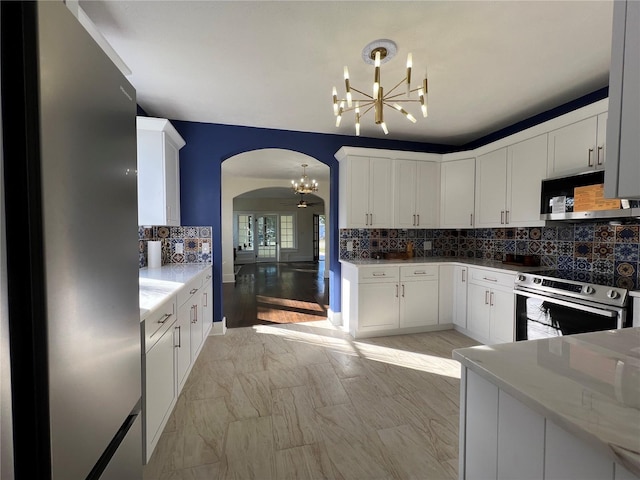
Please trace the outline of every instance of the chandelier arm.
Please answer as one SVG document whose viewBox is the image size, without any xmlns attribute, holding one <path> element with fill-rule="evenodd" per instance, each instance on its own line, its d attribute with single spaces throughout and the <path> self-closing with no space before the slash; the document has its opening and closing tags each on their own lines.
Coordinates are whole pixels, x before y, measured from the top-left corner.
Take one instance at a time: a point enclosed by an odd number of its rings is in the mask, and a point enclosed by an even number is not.
<svg viewBox="0 0 640 480">
<path fill-rule="evenodd" d="M 360 103 L 360 108 L 371 106 L 368 108 L 371 108 L 374 104 L 374 102 L 370 101 L 365 102 L 367 103 L 361 104 Z M 354 106 L 349 108 L 343 109 L 343 113 L 354 111 L 357 107 Z"/>
<path fill-rule="evenodd" d="M 391 94 L 391 93 L 401 85 L 406 82 L 407 77 L 406 76 L 392 88 L 387 92 L 387 95 Z"/>
<path fill-rule="evenodd" d="M 369 108 L 368 108 L 360 115 L 360 119 L 361 118 L 365 115 L 371 110 L 372 110 L 375 105 L 375 103 L 371 102 L 373 103 L 369 104 Z"/>
<path fill-rule="evenodd" d="M 418 99 L 400 99 L 396 100 L 397 98 L 402 96 L 406 94 L 404 93 L 400 93 L 393 96 L 385 96 L 384 100 L 382 101 L 387 101 L 394 100 L 399 103 L 408 103 L 406 102 L 413 103 L 418 103 L 421 101 Z"/>
<path fill-rule="evenodd" d="M 365 93 L 352 86 L 350 86 L 350 88 L 351 90 L 356 92 L 368 98 L 369 99 L 373 100 L 373 98 L 372 96 Z"/>
</svg>

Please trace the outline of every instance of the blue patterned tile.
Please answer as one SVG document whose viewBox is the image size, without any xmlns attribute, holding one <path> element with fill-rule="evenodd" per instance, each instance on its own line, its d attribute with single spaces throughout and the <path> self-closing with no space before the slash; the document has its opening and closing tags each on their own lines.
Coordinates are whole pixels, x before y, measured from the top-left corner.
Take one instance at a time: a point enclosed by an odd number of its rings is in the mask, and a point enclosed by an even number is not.
<svg viewBox="0 0 640 480">
<path fill-rule="evenodd" d="M 541 259 L 541 265 L 545 267 L 552 268 L 554 269 L 557 268 L 557 258 L 556 256 L 552 256 L 542 255 L 540 261 Z"/>
<path fill-rule="evenodd" d="M 515 253 L 518 255 L 524 255 L 528 253 L 528 246 L 529 242 L 525 240 L 516 240 L 516 247 Z"/>
<path fill-rule="evenodd" d="M 592 269 L 591 262 L 586 258 L 580 258 L 578 257 L 574 259 L 574 270 L 581 271 L 591 271 Z"/>
<path fill-rule="evenodd" d="M 559 226 L 557 230 L 557 239 L 561 241 L 571 241 L 571 243 L 574 239 L 574 227 L 575 226 L 572 225 L 568 226 Z"/>
<path fill-rule="evenodd" d="M 557 228 L 555 227 L 544 227 L 542 230 L 542 238 L 545 240 L 556 240 L 557 238 Z"/>
<path fill-rule="evenodd" d="M 617 263 L 619 261 L 632 262 L 639 262 L 639 257 L 638 244 L 626 243 L 616 243 L 614 247 L 614 257 Z"/>
<path fill-rule="evenodd" d="M 526 227 L 520 227 L 515 230 L 515 238 L 518 240 L 525 240 L 529 238 L 529 229 Z"/>
<path fill-rule="evenodd" d="M 557 242 L 549 241 L 543 241 L 541 244 L 541 250 L 544 255 L 557 255 Z"/>
<path fill-rule="evenodd" d="M 200 230 L 198 227 L 188 226 L 189 227 L 184 227 L 184 237 L 187 238 L 198 238 L 200 234 Z"/>
<path fill-rule="evenodd" d="M 579 257 L 590 259 L 592 258 L 593 246 L 593 242 L 576 242 L 574 246 L 574 256 Z"/>
<path fill-rule="evenodd" d="M 603 242 L 599 243 L 593 243 L 593 259 L 601 259 L 614 260 L 614 244 L 610 242 Z"/>
<path fill-rule="evenodd" d="M 212 228 L 208 226 L 202 226 L 204 227 L 200 227 L 200 237 L 203 238 L 211 238 L 212 236 Z"/>
<path fill-rule="evenodd" d="M 574 242 L 564 241 L 558 241 L 560 242 L 555 242 L 556 244 L 556 248 L 558 255 L 564 255 L 573 256 L 574 252 Z"/>
<path fill-rule="evenodd" d="M 615 233 L 616 237 L 615 239 L 616 243 L 620 242 L 633 243 L 637 243 L 640 241 L 639 236 L 639 231 L 640 227 L 636 225 L 626 225 L 622 226 L 615 226 Z"/>
<path fill-rule="evenodd" d="M 575 226 L 574 237 L 575 241 L 587 241 L 591 242 L 594 241 L 594 226 L 590 224 L 576 224 Z"/>
<path fill-rule="evenodd" d="M 560 270 L 573 270 L 574 268 L 574 259 L 572 256 L 560 255 L 557 258 L 557 268 Z"/>
<path fill-rule="evenodd" d="M 614 272 L 614 261 L 610 260 L 602 259 L 597 259 L 592 262 L 592 271 L 600 274 L 607 275 L 612 275 Z"/>
<path fill-rule="evenodd" d="M 506 240 L 504 243 L 504 252 L 507 253 L 515 253 L 516 249 L 516 244 L 515 240 Z"/>
<path fill-rule="evenodd" d="M 367 238 L 363 238 L 359 239 L 359 245 L 360 249 L 364 250 L 370 248 L 370 240 Z"/>
<path fill-rule="evenodd" d="M 611 225 L 606 224 L 604 225 L 597 225 L 594 230 L 595 242 L 614 242 L 616 236 L 615 231 L 615 227 Z"/>
<path fill-rule="evenodd" d="M 533 240 L 529 242 L 529 253 L 534 254 L 539 254 L 541 250 L 542 246 L 540 241 L 536 240 Z"/>
</svg>

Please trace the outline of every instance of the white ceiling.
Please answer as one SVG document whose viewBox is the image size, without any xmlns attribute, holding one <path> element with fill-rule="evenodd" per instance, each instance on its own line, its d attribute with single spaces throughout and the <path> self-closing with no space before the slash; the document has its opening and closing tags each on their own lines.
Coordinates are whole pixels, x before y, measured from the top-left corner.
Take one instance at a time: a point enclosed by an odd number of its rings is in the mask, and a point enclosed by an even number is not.
<svg viewBox="0 0 640 480">
<path fill-rule="evenodd" d="M 608 85 L 612 10 L 612 1 L 329 1 L 173 1 L 81 1 L 82 7 L 133 72 L 129 79 L 137 90 L 138 102 L 150 115 L 174 119 L 348 135 L 354 135 L 352 118 L 344 117 L 341 128 L 336 128 L 331 103 L 331 90 L 334 85 L 343 93 L 343 66 L 349 66 L 352 85 L 369 93 L 374 69 L 361 60 L 362 47 L 375 39 L 390 38 L 398 44 L 398 55 L 382 67 L 382 84 L 387 91 L 403 77 L 406 55 L 413 52 L 413 79 L 416 84 L 427 69 L 429 81 L 429 117 L 424 120 L 415 107 L 413 111 L 419 123 L 411 124 L 395 110 L 386 111 L 385 116 L 390 132 L 387 138 L 460 145 Z M 385 137 L 370 114 L 363 121 L 362 136 Z"/>
</svg>

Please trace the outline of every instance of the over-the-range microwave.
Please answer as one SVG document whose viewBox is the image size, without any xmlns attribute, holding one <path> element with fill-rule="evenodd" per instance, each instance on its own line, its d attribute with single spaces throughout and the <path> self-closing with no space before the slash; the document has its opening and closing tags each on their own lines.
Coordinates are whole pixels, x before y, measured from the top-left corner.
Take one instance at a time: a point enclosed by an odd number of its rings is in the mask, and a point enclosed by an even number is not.
<svg viewBox="0 0 640 480">
<path fill-rule="evenodd" d="M 545 221 L 564 220 L 580 221 L 602 219 L 622 219 L 640 216 L 640 202 L 636 200 L 612 199 L 602 199 L 602 187 L 604 183 L 604 170 L 597 170 L 561 177 L 546 179 L 542 181 L 541 192 L 540 219 Z"/>
</svg>

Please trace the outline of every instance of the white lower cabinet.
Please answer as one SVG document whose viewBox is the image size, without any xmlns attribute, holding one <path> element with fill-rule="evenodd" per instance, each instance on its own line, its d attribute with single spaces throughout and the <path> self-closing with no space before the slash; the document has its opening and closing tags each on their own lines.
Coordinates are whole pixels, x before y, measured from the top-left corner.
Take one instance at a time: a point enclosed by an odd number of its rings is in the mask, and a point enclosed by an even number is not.
<svg viewBox="0 0 640 480">
<path fill-rule="evenodd" d="M 146 349 L 142 359 L 143 369 L 143 411 L 144 457 L 145 463 L 149 461 L 178 397 L 201 350 L 205 339 L 211 329 L 213 317 L 211 298 L 212 287 L 210 269 L 197 275 L 164 303 L 141 321 L 141 334 Z"/>
<path fill-rule="evenodd" d="M 391 266 L 366 266 L 358 267 L 343 263 L 342 277 L 343 319 L 352 336 L 358 338 L 396 333 L 424 331 L 438 328 L 438 306 L 439 302 L 438 267 L 433 265 Z"/>
<path fill-rule="evenodd" d="M 514 341 L 515 303 L 513 289 L 515 274 L 504 273 L 481 269 L 469 268 L 469 279 L 467 303 L 467 331 L 475 339 L 484 343 L 502 343 Z"/>
<path fill-rule="evenodd" d="M 464 366 L 461 381 L 460 454 L 459 479 L 494 479 L 498 480 L 525 479 L 543 479 L 581 480 L 585 479 L 612 480 L 638 480 L 638 477 L 589 444 L 533 410 L 489 381 Z"/>
</svg>

